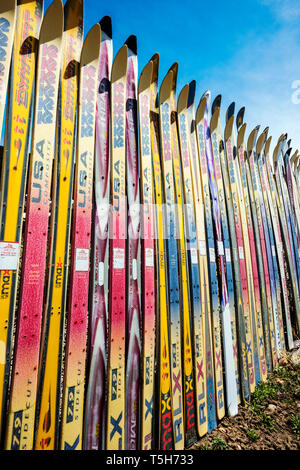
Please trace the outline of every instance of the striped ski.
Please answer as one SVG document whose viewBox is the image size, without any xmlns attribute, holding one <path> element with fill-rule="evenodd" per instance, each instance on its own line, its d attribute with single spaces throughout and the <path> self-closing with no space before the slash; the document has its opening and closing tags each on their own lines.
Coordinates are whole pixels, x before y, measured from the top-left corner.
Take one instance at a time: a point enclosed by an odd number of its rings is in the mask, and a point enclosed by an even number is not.
<svg viewBox="0 0 300 470">
<path fill-rule="evenodd" d="M 107 369 L 107 334 L 108 300 L 109 247 L 109 220 L 110 186 L 110 127 L 111 123 L 110 116 L 111 105 L 110 96 L 110 88 L 112 57 L 112 33 L 111 18 L 107 16 L 100 21 L 101 31 L 101 42 L 99 63 L 96 111 L 95 146 L 94 183 L 94 201 L 92 255 L 91 271 L 92 285 L 91 315 L 89 329 L 89 354 L 88 375 L 85 408 L 84 439 L 84 448 L 88 450 L 104 449 L 106 434 L 106 418 L 105 392 Z"/>
<path fill-rule="evenodd" d="M 100 24 L 96 24 L 88 33 L 83 44 L 80 62 L 78 122 L 76 167 L 74 182 L 74 199 L 72 229 L 72 239 L 71 262 L 69 291 L 70 289 L 67 325 L 67 334 L 65 358 L 61 430 L 60 431 L 60 449 L 65 450 L 82 450 L 85 388 L 85 377 L 88 313 L 88 308 L 90 269 L 90 254 L 94 159 L 97 77 L 99 65 L 99 58 L 101 34 Z"/>
<path fill-rule="evenodd" d="M 141 218 L 141 270 L 142 288 L 141 292 L 142 304 L 142 377 L 140 415 L 140 443 L 139 448 L 142 450 L 150 450 L 154 448 L 153 435 L 153 417 L 155 352 L 155 275 L 154 252 L 155 248 L 154 231 L 154 216 L 153 203 L 154 195 L 151 144 L 150 110 L 151 108 L 151 85 L 154 65 L 153 61 L 149 61 L 140 75 L 138 89 L 139 121 L 140 141 L 139 139 L 140 159 L 140 183 L 142 211 Z"/>
<path fill-rule="evenodd" d="M 220 157 L 220 121 L 219 117 L 220 113 L 220 109 L 221 95 L 217 96 L 212 105 L 212 114 L 210 122 L 211 144 L 211 148 L 215 173 L 215 197 L 218 196 L 220 219 L 222 227 L 223 241 L 223 250 L 225 257 L 226 275 L 228 290 L 228 302 L 230 313 L 230 323 L 231 337 L 234 360 L 234 375 L 236 383 L 237 402 L 241 402 L 240 391 L 238 360 L 237 339 L 236 316 L 236 310 L 234 286 L 233 267 L 232 262 L 231 247 L 225 195 Z M 225 339 L 224 334 L 223 335 L 223 342 Z M 231 413 L 230 408 L 228 413 Z M 225 324 L 224 326 L 224 331 L 225 333 Z M 227 395 L 227 402 L 229 398 Z"/>
<path fill-rule="evenodd" d="M 233 150 L 234 146 L 233 135 L 234 113 L 230 118 L 227 120 L 224 132 L 224 141 L 227 160 L 229 178 L 231 187 L 232 201 L 233 210 L 235 221 L 236 237 L 237 241 L 239 265 L 240 265 L 240 273 L 243 301 L 244 317 L 246 337 L 246 350 L 248 363 L 249 385 L 251 394 L 255 388 L 255 377 L 254 360 L 253 343 L 251 327 L 251 317 L 249 297 L 247 277 L 247 273 L 243 235 L 242 230 L 237 183 L 235 174 L 233 158 Z"/>
<path fill-rule="evenodd" d="M 189 135 L 189 126 L 187 112 L 188 101 L 190 88 L 188 84 L 182 90 L 178 98 L 177 107 L 179 140 L 180 144 L 184 197 L 186 220 L 186 234 L 190 285 L 191 311 L 192 318 L 191 335 L 193 342 L 192 354 L 194 359 L 191 363 L 191 367 L 196 368 L 194 373 L 192 368 L 190 375 L 192 379 L 191 386 L 195 385 L 189 389 L 191 398 L 190 403 L 196 407 L 196 414 L 197 418 L 196 423 L 199 436 L 203 436 L 207 431 L 207 414 L 206 391 L 206 383 L 204 330 L 205 326 L 201 308 L 201 298 L 199 268 L 197 228 L 194 203 L 194 197 L 192 179 L 190 156 Z M 194 391 L 195 389 L 195 397 L 191 395 Z M 190 419 L 188 414 L 186 419 Z"/>
<path fill-rule="evenodd" d="M 173 72 L 173 80 L 171 96 L 171 133 L 173 156 L 173 168 L 175 191 L 176 215 L 178 226 L 178 237 L 179 269 L 181 307 L 182 343 L 182 350 L 183 366 L 182 371 L 183 393 L 183 413 L 185 437 L 185 446 L 190 447 L 197 440 L 196 429 L 196 417 L 194 387 L 192 344 L 191 304 L 192 298 L 190 291 L 190 282 L 187 250 L 186 229 L 187 219 L 184 210 L 184 200 L 183 179 L 180 150 L 178 127 L 177 128 L 178 120 L 176 96 L 176 88 L 178 63 L 172 68 Z M 197 301 L 200 302 L 199 282 L 198 289 Z M 196 265 L 198 269 L 198 261 L 196 255 Z"/>
<path fill-rule="evenodd" d="M 284 266 L 284 259 L 280 224 L 278 216 L 277 208 L 272 197 L 273 185 L 273 181 L 269 182 L 268 176 L 267 163 L 266 163 L 270 156 L 269 151 L 272 137 L 269 137 L 266 141 L 263 149 L 258 160 L 263 193 L 267 199 L 265 203 L 266 207 L 268 203 L 271 219 L 273 225 L 279 270 L 284 311 L 289 349 L 293 344 L 292 331 L 291 326 L 290 307 L 289 303 L 287 281 Z"/>
<path fill-rule="evenodd" d="M 17 5 L 17 0 L 2 0 L 0 10 L 0 136 L 3 128 L 3 123 L 7 94 L 9 77 L 9 73 L 12 55 L 13 41 L 15 28 Z"/>
<path fill-rule="evenodd" d="M 265 339 L 263 325 L 263 317 L 267 318 L 268 313 L 266 293 L 265 280 L 263 274 L 260 243 L 258 247 L 255 242 L 255 229 L 258 233 L 256 218 L 253 221 L 250 198 L 247 182 L 247 177 L 245 167 L 245 158 L 244 156 L 246 151 L 245 147 L 244 138 L 246 128 L 246 124 L 239 125 L 239 113 L 238 113 L 236 122 L 238 131 L 237 142 L 237 155 L 240 172 L 241 184 L 245 207 L 251 258 L 253 282 L 253 287 L 255 299 L 255 307 L 257 324 L 258 342 L 258 348 L 260 352 L 261 378 L 265 381 L 268 370 L 271 370 L 271 354 L 269 341 L 265 342 Z M 259 241 L 259 234 L 257 240 Z"/>
<path fill-rule="evenodd" d="M 212 326 L 212 336 L 214 360 L 214 374 L 215 388 L 216 412 L 218 419 L 222 419 L 225 414 L 225 402 L 223 376 L 223 367 L 221 337 L 220 316 L 220 303 L 218 281 L 215 246 L 215 242 L 213 224 L 213 218 L 210 195 L 209 178 L 206 151 L 206 130 L 205 115 L 208 104 L 206 94 L 201 99 L 196 112 L 196 125 L 197 139 L 199 152 L 200 170 L 203 192 L 203 198 L 205 213 L 209 271 Z M 211 399 L 210 393 L 208 395 L 208 404 Z M 212 430 L 209 423 L 208 433 Z"/>
<path fill-rule="evenodd" d="M 220 124 L 218 124 L 216 131 L 219 144 L 219 156 L 225 193 L 228 222 L 228 227 L 230 236 L 230 240 L 234 278 L 234 284 L 236 300 L 236 322 L 237 332 L 239 377 L 238 379 L 238 396 L 242 402 L 248 401 L 250 392 L 249 387 L 249 379 L 247 353 L 246 335 L 241 278 L 236 231 L 235 226 L 235 220 L 233 207 L 233 203 L 226 155 L 223 134 Z M 216 112 L 221 113 L 217 111 L 221 104 L 220 97 L 217 96 L 212 105 L 212 115 Z"/>
<path fill-rule="evenodd" d="M 200 380 L 200 394 L 197 398 L 198 402 L 198 411 L 200 424 L 199 435 L 201 436 L 209 432 L 217 426 L 216 419 L 215 391 L 214 372 L 214 359 L 211 315 L 212 311 L 209 270 L 207 255 L 207 242 L 205 212 L 204 195 L 201 177 L 200 163 L 195 113 L 195 82 L 189 83 L 189 90 L 187 102 L 187 135 L 190 153 L 190 164 L 195 212 L 197 243 L 199 267 L 202 326 L 203 335 L 201 335 L 201 324 L 198 332 L 194 330 L 196 354 L 197 360 L 197 384 Z"/>
<path fill-rule="evenodd" d="M 248 194 L 245 190 L 246 182 L 244 173 L 242 173 L 240 162 L 244 155 L 245 150 L 244 135 L 246 125 L 242 125 L 238 131 L 236 152 L 234 158 L 240 204 L 240 211 L 241 215 L 247 270 L 247 275 L 250 295 L 252 331 L 255 357 L 255 371 L 256 383 L 262 380 L 265 381 L 267 377 L 267 370 L 262 318 L 259 284 L 257 267 L 255 243 L 254 238 Z M 237 123 L 241 120 L 238 112 L 237 119 Z M 242 114 L 245 110 L 242 108 Z"/>
<path fill-rule="evenodd" d="M 253 151 L 256 141 L 259 128 L 258 125 L 250 134 L 248 138 L 247 145 L 246 170 L 248 186 L 252 209 L 253 221 L 257 221 L 258 233 L 260 243 L 256 238 L 256 244 L 261 247 L 261 254 L 263 262 L 263 266 L 266 289 L 268 309 L 268 317 L 264 319 L 265 342 L 270 341 L 271 354 L 273 368 L 277 363 L 278 359 L 276 346 L 273 311 L 275 299 L 273 298 L 272 289 L 272 272 L 270 272 L 268 254 L 261 211 L 260 201 L 256 179 L 256 175 L 253 166 Z"/>
<path fill-rule="evenodd" d="M 165 236 L 164 203 L 165 199 L 163 191 L 162 176 L 160 157 L 159 118 L 158 95 L 158 75 L 159 57 L 157 53 L 152 59 L 153 67 L 151 86 L 150 114 L 151 120 L 151 137 L 152 157 L 155 200 L 155 231 L 156 247 L 155 251 L 157 284 L 156 315 L 156 322 L 157 340 L 156 344 L 157 368 L 157 415 L 155 421 L 155 425 L 157 429 L 156 448 L 163 450 L 174 450 L 173 409 L 172 400 L 171 362 L 170 357 L 169 309 L 167 282 L 167 256 Z"/>
<path fill-rule="evenodd" d="M 174 444 L 175 450 L 184 449 L 183 408 L 181 352 L 182 351 L 181 338 L 180 298 L 179 287 L 178 259 L 177 250 L 177 238 L 180 236 L 176 222 L 176 212 L 175 186 L 173 174 L 173 155 L 171 121 L 172 99 L 172 91 L 174 76 L 173 66 L 165 77 L 160 88 L 159 99 L 160 125 L 161 149 L 162 172 L 166 209 L 165 219 L 166 227 L 168 271 L 168 286 L 170 310 L 170 341 L 172 393 L 173 416 L 174 432 Z"/>
<path fill-rule="evenodd" d="M 18 274 L 25 192 L 27 173 L 31 124 L 33 119 L 33 93 L 35 78 L 35 71 L 37 55 L 36 46 L 42 18 L 43 6 L 42 0 L 34 0 L 30 1 L 20 0 L 16 10 L 16 24 L 14 36 L 14 47 L 12 55 L 12 60 L 9 97 L 7 104 L 7 116 L 1 181 L 1 201 L 0 216 L 1 220 L 0 243 L 1 254 L 0 275 L 1 292 L 0 297 L 0 346 L 1 350 L 0 371 L 0 434 L 4 429 L 4 420 L 7 407 L 6 403 L 10 377 L 10 369 L 13 352 L 13 342 L 16 298 L 18 285 Z"/>
<path fill-rule="evenodd" d="M 126 41 L 128 48 L 128 57 L 126 87 L 126 144 L 127 178 L 128 222 L 128 243 L 127 266 L 127 313 L 126 364 L 126 412 L 125 423 L 126 427 L 125 448 L 129 450 L 136 450 L 138 441 L 138 429 L 140 398 L 140 372 L 141 350 L 141 339 L 140 330 L 141 326 L 140 295 L 140 199 L 139 176 L 138 141 L 137 92 L 138 69 L 136 36 L 132 35 Z"/>
<path fill-rule="evenodd" d="M 111 138 L 111 196 L 112 212 L 110 226 L 110 267 L 109 296 L 108 369 L 107 407 L 107 426 L 106 449 L 111 450 L 125 449 L 125 344 L 126 294 L 126 274 L 125 270 L 127 225 L 126 180 L 126 144 L 125 137 L 126 115 L 126 76 L 127 68 L 128 48 L 125 44 L 118 52 L 112 65 L 111 82 L 112 121 Z"/>
<path fill-rule="evenodd" d="M 259 137 L 258 137 L 256 145 L 256 173 L 261 195 L 261 203 L 265 226 L 268 230 L 270 242 L 274 276 L 277 310 L 277 317 L 274 315 L 274 320 L 277 324 L 276 329 L 278 332 L 278 338 L 277 342 L 278 346 L 278 351 L 279 357 L 286 348 L 285 343 L 282 310 L 282 297 L 279 274 L 278 261 L 275 244 L 275 239 L 273 227 L 270 214 L 270 210 L 264 180 L 260 174 L 259 168 L 265 142 L 267 139 L 268 129 L 267 127 Z"/>
<path fill-rule="evenodd" d="M 15 353 L 6 437 L 6 449 L 17 450 L 31 450 L 33 446 L 39 356 L 43 306 L 43 300 L 49 219 L 51 179 L 54 153 L 55 153 L 56 108 L 58 94 L 63 24 L 63 6 L 61 0 L 54 0 L 45 14 L 40 31 L 38 60 L 36 78 L 36 98 L 31 156 L 29 174 L 29 180 L 24 238 L 21 292 L 20 290 Z"/>
<path fill-rule="evenodd" d="M 59 426 L 61 402 L 63 358 L 67 296 L 67 284 L 69 264 L 69 248 L 74 166 L 75 158 L 75 143 L 77 96 L 79 64 L 82 42 L 82 33 L 83 3 L 73 0 L 68 0 L 64 7 L 64 28 L 61 73 L 60 77 L 61 83 L 59 102 L 60 104 L 58 118 L 57 146 L 53 174 L 53 183 L 52 210 L 50 226 L 50 237 L 49 273 L 47 284 L 47 296 L 45 309 L 39 368 L 39 397 L 37 411 L 35 450 L 52 450 L 58 448 L 59 442 Z"/>
</svg>

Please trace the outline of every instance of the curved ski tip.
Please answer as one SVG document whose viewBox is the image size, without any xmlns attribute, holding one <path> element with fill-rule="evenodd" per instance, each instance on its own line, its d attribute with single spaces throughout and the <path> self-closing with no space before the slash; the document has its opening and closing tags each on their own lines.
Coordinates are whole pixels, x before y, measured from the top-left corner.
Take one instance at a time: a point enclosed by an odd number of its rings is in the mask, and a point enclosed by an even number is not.
<svg viewBox="0 0 300 470">
<path fill-rule="evenodd" d="M 204 92 L 201 98 L 201 99 L 204 98 L 206 99 L 206 111 L 208 114 L 209 107 L 210 109 L 211 98 L 211 94 L 210 90 L 208 90 Z"/>
<path fill-rule="evenodd" d="M 16 14 L 17 0 L 6 0 L 4 1 L 2 0 L 0 8 L 0 14 L 3 14 L 7 12 L 12 10 L 14 13 L 15 14 Z"/>
<path fill-rule="evenodd" d="M 100 49 L 101 35 L 101 28 L 99 23 L 96 23 L 88 32 L 84 41 L 81 53 L 81 60 L 80 58 L 81 67 L 91 63 L 99 58 Z"/>
<path fill-rule="evenodd" d="M 269 136 L 267 140 L 266 141 L 264 149 L 265 156 L 268 157 L 269 155 L 271 142 L 272 140 L 272 136 Z"/>
<path fill-rule="evenodd" d="M 256 151 L 257 155 L 260 155 L 264 146 L 264 145 L 266 141 L 269 128 L 267 127 L 261 134 L 258 138 L 257 140 L 256 147 Z"/>
<path fill-rule="evenodd" d="M 235 111 L 235 102 L 232 102 L 229 106 L 226 111 L 226 123 L 229 120 L 234 113 Z"/>
<path fill-rule="evenodd" d="M 198 105 L 196 112 L 196 125 L 197 125 L 203 120 L 205 112 L 207 105 L 207 98 L 205 94 L 203 94 Z"/>
<path fill-rule="evenodd" d="M 260 129 L 260 124 L 253 129 L 248 138 L 247 145 L 247 151 L 251 153 L 256 143 L 256 141 L 259 129 Z"/>
<path fill-rule="evenodd" d="M 237 146 L 238 148 L 243 145 L 244 145 L 244 141 L 245 133 L 247 125 L 246 123 L 243 123 L 238 129 Z"/>
<path fill-rule="evenodd" d="M 244 121 L 245 108 L 246 107 L 242 107 L 238 112 L 236 118 L 236 125 L 238 132 Z"/>
<path fill-rule="evenodd" d="M 136 35 L 132 35 L 128 37 L 124 44 L 128 46 L 128 49 L 132 51 L 136 56 L 137 52 L 137 39 Z"/>
<path fill-rule="evenodd" d="M 160 56 L 158 52 L 156 52 L 151 58 L 150 60 L 155 63 L 155 62 L 159 63 Z"/>
<path fill-rule="evenodd" d="M 216 106 L 214 107 L 213 109 L 213 105 L 212 108 L 210 124 L 210 130 L 212 134 L 218 127 L 220 112 L 220 107 Z"/>
<path fill-rule="evenodd" d="M 172 69 L 169 69 L 169 70 L 165 76 L 161 84 L 159 92 L 159 105 L 160 105 L 170 98 L 171 91 L 173 82 L 173 73 Z"/>
<path fill-rule="evenodd" d="M 99 23 L 101 27 L 101 31 L 105 33 L 106 35 L 112 39 L 112 21 L 110 16 L 104 16 L 100 21 Z"/>
<path fill-rule="evenodd" d="M 83 34 L 83 24 L 84 8 L 84 4 L 83 0 L 67 0 L 67 1 L 64 6 L 64 27 L 65 31 L 76 28 L 76 27 L 80 26 Z"/>
<path fill-rule="evenodd" d="M 54 0 L 49 6 L 45 13 L 41 26 L 39 40 L 39 44 L 44 44 L 50 42 L 54 40 L 62 37 L 64 25 L 64 13 L 62 0 Z"/>
<path fill-rule="evenodd" d="M 211 114 L 213 115 L 215 111 L 216 108 L 220 108 L 221 106 L 222 95 L 220 94 L 216 96 L 212 104 L 211 110 Z"/>
<path fill-rule="evenodd" d="M 119 50 L 116 55 L 113 62 L 112 66 L 111 75 L 111 82 L 115 82 L 126 76 L 127 68 L 128 52 L 128 48 L 126 44 L 124 44 Z"/>
<path fill-rule="evenodd" d="M 179 65 L 178 62 L 174 62 L 169 69 L 168 72 L 171 71 L 172 71 L 175 76 L 177 76 L 178 70 Z"/>
<path fill-rule="evenodd" d="M 228 119 L 225 126 L 224 134 L 225 142 L 231 137 L 233 131 L 234 119 L 234 114 L 232 114 Z"/>
<path fill-rule="evenodd" d="M 145 66 L 142 71 L 140 75 L 138 86 L 138 92 L 139 94 L 150 88 L 152 80 L 153 68 L 153 62 L 150 60 Z"/>
<path fill-rule="evenodd" d="M 186 84 L 182 89 L 179 95 L 177 102 L 177 113 L 179 114 L 185 110 L 187 108 L 188 104 L 189 91 L 190 85 L 188 84 Z"/>
</svg>

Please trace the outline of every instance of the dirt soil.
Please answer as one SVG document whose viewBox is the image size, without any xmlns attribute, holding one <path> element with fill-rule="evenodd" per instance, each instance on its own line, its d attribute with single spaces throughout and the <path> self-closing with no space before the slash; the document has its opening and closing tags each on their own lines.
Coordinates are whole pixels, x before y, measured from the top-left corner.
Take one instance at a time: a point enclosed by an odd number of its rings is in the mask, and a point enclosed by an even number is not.
<svg viewBox="0 0 300 470">
<path fill-rule="evenodd" d="M 261 382 L 252 395 L 249 403 L 245 406 L 240 405 L 238 415 L 234 417 L 226 417 L 221 420 L 217 428 L 205 436 L 191 448 L 194 449 L 215 450 L 300 450 L 300 345 L 297 341 L 297 347 L 292 351 L 283 355 L 274 371 L 270 373 L 266 382 Z"/>
</svg>

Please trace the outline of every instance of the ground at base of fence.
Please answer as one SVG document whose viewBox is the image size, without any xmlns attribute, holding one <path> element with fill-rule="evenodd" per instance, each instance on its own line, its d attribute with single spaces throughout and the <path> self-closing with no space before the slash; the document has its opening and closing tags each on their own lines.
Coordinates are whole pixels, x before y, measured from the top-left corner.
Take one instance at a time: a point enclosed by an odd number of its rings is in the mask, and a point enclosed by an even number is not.
<svg viewBox="0 0 300 470">
<path fill-rule="evenodd" d="M 246 406 L 239 406 L 239 412 L 237 416 L 224 418 L 219 424 L 218 428 L 204 437 L 192 447 L 192 449 L 207 450 L 300 450 L 300 341 L 295 349 L 281 358 L 279 365 L 268 378 L 266 382 L 260 383 L 251 398 L 251 402 Z"/>
</svg>

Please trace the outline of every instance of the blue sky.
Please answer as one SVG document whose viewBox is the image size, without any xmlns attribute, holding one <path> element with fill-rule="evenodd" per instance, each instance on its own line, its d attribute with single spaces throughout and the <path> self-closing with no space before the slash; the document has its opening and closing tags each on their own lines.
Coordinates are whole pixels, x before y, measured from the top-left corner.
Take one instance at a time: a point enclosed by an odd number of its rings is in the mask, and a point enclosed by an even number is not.
<svg viewBox="0 0 300 470">
<path fill-rule="evenodd" d="M 137 35 L 138 47 L 139 73 L 156 51 L 160 54 L 160 82 L 173 62 L 179 62 L 178 83 L 178 93 L 185 84 L 195 79 L 197 84 L 196 101 L 197 105 L 203 92 L 210 88 L 213 99 L 217 94 L 222 93 L 222 117 L 230 102 L 235 101 L 237 111 L 241 106 L 246 106 L 245 121 L 248 125 L 246 135 L 259 123 L 262 130 L 269 125 L 274 144 L 281 133 L 288 132 L 294 148 L 300 148 L 299 120 L 300 116 L 300 93 L 296 90 L 300 89 L 300 0 L 245 0 L 241 2 L 231 0 L 210 2 L 185 0 L 172 2 L 161 0 L 128 1 L 112 0 L 108 1 L 85 0 L 84 29 L 85 33 L 105 15 L 111 16 L 113 29 L 114 56 L 130 34 Z M 45 10 L 52 0 L 45 0 Z"/>
</svg>

